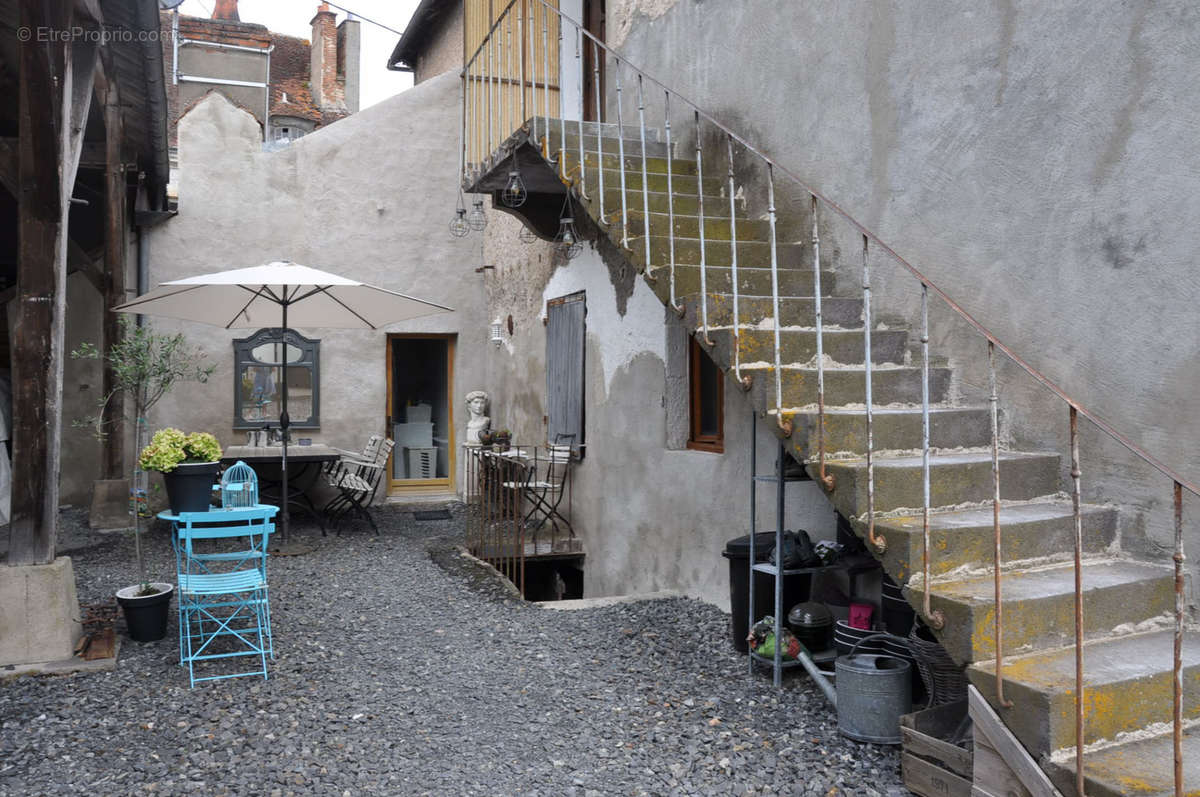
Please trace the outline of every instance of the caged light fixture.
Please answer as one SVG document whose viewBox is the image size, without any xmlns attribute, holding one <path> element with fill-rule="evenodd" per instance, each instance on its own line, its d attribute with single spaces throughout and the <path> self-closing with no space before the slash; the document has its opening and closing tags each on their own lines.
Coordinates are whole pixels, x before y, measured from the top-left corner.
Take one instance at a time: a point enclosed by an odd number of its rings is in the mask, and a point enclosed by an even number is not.
<svg viewBox="0 0 1200 797">
<path fill-rule="evenodd" d="M 483 200 L 479 199 L 473 203 L 473 209 L 467 217 L 466 221 L 470 229 L 474 231 L 483 231 L 486 227 L 488 222 L 483 209 Z"/>
<path fill-rule="evenodd" d="M 575 226 L 570 207 L 570 193 L 568 192 L 565 197 L 559 229 L 554 241 L 556 248 L 569 259 L 576 257 L 582 250 L 582 244 Z"/>
<path fill-rule="evenodd" d="M 528 194 L 525 184 L 517 168 L 514 154 L 507 182 L 501 194 L 501 200 L 506 207 L 515 208 L 522 206 L 526 201 Z"/>
<path fill-rule="evenodd" d="M 449 230 L 452 236 L 456 238 L 461 238 L 466 236 L 470 231 L 470 226 L 466 218 L 466 211 L 463 196 L 460 188 L 458 196 L 456 211 L 455 216 L 449 224 Z"/>
<path fill-rule="evenodd" d="M 525 244 L 531 244 L 537 240 L 538 236 L 530 227 L 522 226 L 518 233 L 518 237 L 521 242 Z"/>
</svg>

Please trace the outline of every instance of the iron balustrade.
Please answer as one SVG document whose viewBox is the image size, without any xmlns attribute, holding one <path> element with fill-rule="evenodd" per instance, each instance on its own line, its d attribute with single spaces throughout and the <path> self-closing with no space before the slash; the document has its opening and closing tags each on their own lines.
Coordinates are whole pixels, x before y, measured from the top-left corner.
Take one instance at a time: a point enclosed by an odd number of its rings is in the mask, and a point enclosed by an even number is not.
<svg viewBox="0 0 1200 797">
<path fill-rule="evenodd" d="M 723 133 L 730 162 L 731 263 L 736 263 L 737 253 L 732 147 L 735 142 L 765 170 L 767 178 L 774 342 L 774 414 L 782 435 L 791 436 L 793 408 L 783 407 L 777 236 L 774 180 L 777 171 L 809 197 L 812 213 L 813 278 L 817 357 L 817 458 L 820 484 L 831 491 L 834 477 L 826 472 L 824 353 L 818 220 L 823 208 L 863 236 L 864 371 L 866 402 L 868 487 L 867 536 L 876 551 L 885 550 L 887 540 L 875 534 L 873 497 L 874 453 L 869 262 L 870 248 L 914 278 L 921 286 L 923 531 L 922 573 L 924 577 L 922 615 L 933 626 L 940 619 L 930 607 L 929 460 L 931 452 L 928 341 L 928 299 L 930 292 L 988 343 L 993 491 L 996 687 L 1000 705 L 1009 706 L 1003 692 L 1002 584 L 999 445 L 995 357 L 997 351 L 1069 407 L 1073 520 L 1075 525 L 1076 787 L 1083 794 L 1084 717 L 1082 579 L 1082 526 L 1078 420 L 1080 416 L 1172 483 L 1174 517 L 1175 613 L 1173 737 L 1176 795 L 1182 795 L 1182 641 L 1185 616 L 1182 519 L 1183 491 L 1200 496 L 1199 488 L 1084 405 L 1015 352 L 931 280 L 841 206 L 702 109 L 628 61 L 577 22 L 543 0 L 509 0 L 463 68 L 463 123 L 477 125 L 486 112 L 486 132 L 463 131 L 460 178 L 467 188 L 502 156 L 493 144 L 493 102 L 505 100 L 498 92 L 494 54 L 499 26 L 519 6 L 530 21 L 529 9 L 540 9 L 543 24 L 542 107 L 525 116 L 524 92 L 527 85 L 535 99 L 539 88 L 536 64 L 528 72 L 524 57 L 520 59 L 522 130 L 531 131 L 545 158 L 554 162 L 568 190 L 580 197 L 584 189 L 584 110 L 582 52 L 589 42 L 592 49 L 599 220 L 606 227 L 604 175 L 604 99 L 600 77 L 600 53 L 611 59 L 615 70 L 618 156 L 623 244 L 628 246 L 627 184 L 620 96 L 622 70 L 631 69 L 638 81 L 639 131 L 642 137 L 644 227 L 647 277 L 655 277 L 650 262 L 650 224 L 643 93 L 647 82 L 664 91 L 663 126 L 666 136 L 667 265 L 670 281 L 669 305 L 682 315 L 676 292 L 676 245 L 671 96 L 692 113 L 696 129 L 696 162 L 701 288 L 700 306 L 703 340 L 709 345 L 707 277 L 701 124 Z M 573 27 L 578 42 L 580 167 L 577 180 L 565 170 L 565 98 L 560 94 L 558 151 L 550 156 L 550 105 L 549 18 L 555 16 L 561 49 L 564 26 Z M 734 341 L 740 336 L 739 287 L 733 265 Z M 742 382 L 740 355 L 735 342 L 734 376 Z M 531 53 L 533 23 L 529 23 Z M 486 98 L 478 96 L 486 83 Z"/>
</svg>

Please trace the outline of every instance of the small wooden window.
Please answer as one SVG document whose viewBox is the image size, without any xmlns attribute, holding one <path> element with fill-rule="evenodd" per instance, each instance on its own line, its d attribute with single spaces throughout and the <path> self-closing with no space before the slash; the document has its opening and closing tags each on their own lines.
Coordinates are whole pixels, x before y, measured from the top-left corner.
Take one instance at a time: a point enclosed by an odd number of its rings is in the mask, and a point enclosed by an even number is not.
<svg viewBox="0 0 1200 797">
<path fill-rule="evenodd" d="M 723 422 L 723 373 L 702 348 L 696 338 L 689 338 L 689 396 L 690 430 L 688 448 L 721 453 L 724 449 Z"/>
</svg>

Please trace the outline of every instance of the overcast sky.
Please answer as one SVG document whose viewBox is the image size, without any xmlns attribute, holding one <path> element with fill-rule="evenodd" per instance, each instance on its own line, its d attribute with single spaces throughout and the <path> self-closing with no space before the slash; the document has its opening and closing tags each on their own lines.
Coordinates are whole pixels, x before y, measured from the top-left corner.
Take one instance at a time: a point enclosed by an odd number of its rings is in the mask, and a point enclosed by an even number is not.
<svg viewBox="0 0 1200 797">
<path fill-rule="evenodd" d="M 386 69 L 386 62 L 399 39 L 398 34 L 371 23 L 367 19 L 403 32 L 419 0 L 338 0 L 337 5 L 350 9 L 361 21 L 361 80 L 360 105 L 364 108 L 412 86 L 411 73 L 391 72 Z M 241 21 L 266 25 L 272 31 L 307 39 L 311 39 L 311 21 L 319 5 L 319 0 L 240 0 L 238 7 Z M 214 0 L 186 0 L 180 7 L 181 13 L 192 16 L 211 17 Z M 346 14 L 338 9 L 331 9 L 336 11 L 338 24 L 346 18 Z"/>
</svg>

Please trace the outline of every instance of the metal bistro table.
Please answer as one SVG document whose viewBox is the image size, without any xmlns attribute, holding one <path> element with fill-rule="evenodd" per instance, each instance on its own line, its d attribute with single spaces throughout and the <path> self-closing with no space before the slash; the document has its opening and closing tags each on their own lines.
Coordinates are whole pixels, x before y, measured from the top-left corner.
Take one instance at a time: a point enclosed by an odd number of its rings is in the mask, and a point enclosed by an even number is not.
<svg viewBox="0 0 1200 797">
<path fill-rule="evenodd" d="M 289 474 L 288 485 L 288 501 L 289 507 L 302 509 L 314 517 L 321 527 L 322 535 L 326 534 L 324 519 L 307 494 L 307 490 L 312 487 L 324 466 L 339 459 L 339 451 L 329 446 L 317 444 L 304 446 L 291 444 L 288 451 Z M 253 468 L 258 476 L 260 502 L 280 505 L 282 452 L 282 446 L 234 446 L 225 448 L 221 463 L 227 467 L 240 460 Z"/>
</svg>

